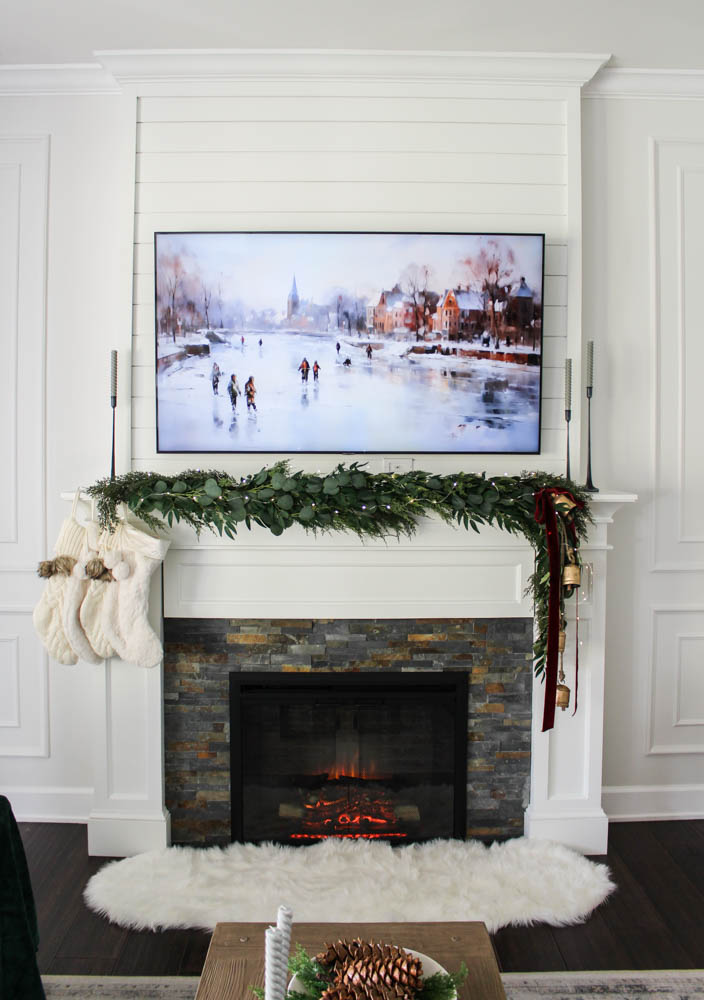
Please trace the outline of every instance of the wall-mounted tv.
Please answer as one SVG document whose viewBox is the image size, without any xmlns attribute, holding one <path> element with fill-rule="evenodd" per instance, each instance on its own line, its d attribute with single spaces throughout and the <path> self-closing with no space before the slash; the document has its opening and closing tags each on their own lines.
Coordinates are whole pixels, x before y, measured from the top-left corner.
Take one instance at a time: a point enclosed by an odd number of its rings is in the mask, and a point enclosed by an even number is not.
<svg viewBox="0 0 704 1000">
<path fill-rule="evenodd" d="M 540 449 L 544 235 L 517 234 L 335 232 L 172 232 L 155 234 L 157 451 L 161 452 L 290 453 L 537 453 Z"/>
</svg>

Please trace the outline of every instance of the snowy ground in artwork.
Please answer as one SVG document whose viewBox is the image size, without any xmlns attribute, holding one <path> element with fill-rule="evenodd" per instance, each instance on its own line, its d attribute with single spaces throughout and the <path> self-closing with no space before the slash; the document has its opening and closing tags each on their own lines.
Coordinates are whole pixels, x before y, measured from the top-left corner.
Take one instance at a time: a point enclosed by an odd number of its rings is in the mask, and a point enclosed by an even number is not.
<svg viewBox="0 0 704 1000">
<path fill-rule="evenodd" d="M 210 357 L 188 357 L 158 374 L 159 451 L 350 452 L 534 452 L 538 451 L 540 369 L 491 360 L 407 354 L 410 342 L 377 341 L 371 361 L 366 356 L 367 337 L 280 331 L 246 331 L 243 346 L 239 330 L 230 343 L 211 345 Z M 225 385 L 234 371 L 242 389 L 249 376 L 255 377 L 257 411 L 248 413 L 242 396 L 233 415 Z M 316 359 L 321 368 L 319 381 L 303 382 L 297 369 L 304 355 L 312 366 Z M 223 373 L 217 397 L 213 395 L 209 374 L 215 360 Z M 349 357 L 352 366 L 342 364 Z"/>
</svg>

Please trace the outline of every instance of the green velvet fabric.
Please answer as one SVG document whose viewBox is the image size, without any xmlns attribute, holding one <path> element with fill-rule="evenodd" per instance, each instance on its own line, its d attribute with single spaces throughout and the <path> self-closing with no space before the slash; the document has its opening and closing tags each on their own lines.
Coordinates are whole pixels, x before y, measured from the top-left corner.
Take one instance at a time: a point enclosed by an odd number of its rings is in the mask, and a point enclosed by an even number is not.
<svg viewBox="0 0 704 1000">
<path fill-rule="evenodd" d="M 0 999 L 5 1000 L 44 1000 L 45 996 L 36 960 L 38 934 L 36 913 L 27 863 L 18 828 L 8 799 L 0 795 Z"/>
</svg>

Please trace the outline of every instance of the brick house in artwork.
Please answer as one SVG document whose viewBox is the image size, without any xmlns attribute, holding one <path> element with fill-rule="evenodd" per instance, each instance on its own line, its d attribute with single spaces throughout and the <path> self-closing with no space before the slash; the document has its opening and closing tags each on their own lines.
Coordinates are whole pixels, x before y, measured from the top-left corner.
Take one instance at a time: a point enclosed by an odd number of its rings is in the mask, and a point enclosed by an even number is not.
<svg viewBox="0 0 704 1000">
<path fill-rule="evenodd" d="M 486 315 L 484 299 L 480 293 L 462 287 L 454 289 L 446 289 L 439 301 L 433 322 L 433 331 L 449 339 L 469 339 L 480 330 Z"/>
<path fill-rule="evenodd" d="M 378 304 L 373 309 L 373 331 L 378 334 L 388 334 L 399 328 L 413 329 L 413 306 L 397 284 L 391 290 L 382 289 Z M 367 313 L 367 328 L 369 329 L 370 312 L 368 308 Z"/>
</svg>

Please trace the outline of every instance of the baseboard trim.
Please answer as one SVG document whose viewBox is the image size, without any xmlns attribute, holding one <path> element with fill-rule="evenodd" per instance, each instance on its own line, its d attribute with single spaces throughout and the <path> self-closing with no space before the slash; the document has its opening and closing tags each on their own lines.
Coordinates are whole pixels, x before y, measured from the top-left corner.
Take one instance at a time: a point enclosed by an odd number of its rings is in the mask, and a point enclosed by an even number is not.
<svg viewBox="0 0 704 1000">
<path fill-rule="evenodd" d="M 88 855 L 95 856 L 127 857 L 154 850 L 160 850 L 170 845 L 171 838 L 170 821 L 170 814 L 164 810 L 159 815 L 142 817 L 138 816 L 124 816 L 102 812 L 91 814 L 88 819 Z"/>
<path fill-rule="evenodd" d="M 526 811 L 524 821 L 525 836 L 536 839 L 544 839 L 557 842 L 588 855 L 599 855 L 608 853 L 608 818 L 603 811 L 576 814 L 569 816 L 560 816 L 548 813 L 541 814 L 529 807 Z"/>
<path fill-rule="evenodd" d="M 93 800 L 93 788 L 77 787 L 62 787 L 0 786 L 0 793 L 4 794 L 10 802 L 16 819 L 22 822 L 87 823 Z"/>
<path fill-rule="evenodd" d="M 704 818 L 704 785 L 682 785 L 654 786 L 605 786 L 602 790 L 602 802 L 605 811 L 611 821 L 647 821 L 697 819 Z"/>
</svg>

